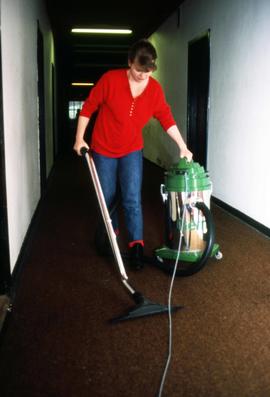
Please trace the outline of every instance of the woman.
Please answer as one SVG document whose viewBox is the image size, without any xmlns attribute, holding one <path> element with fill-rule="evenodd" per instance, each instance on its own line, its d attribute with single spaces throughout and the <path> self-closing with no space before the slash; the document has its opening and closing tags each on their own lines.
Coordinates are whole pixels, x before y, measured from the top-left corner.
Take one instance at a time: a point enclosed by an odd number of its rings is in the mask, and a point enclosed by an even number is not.
<svg viewBox="0 0 270 397">
<path fill-rule="evenodd" d="M 143 221 L 141 203 L 141 191 L 143 158 L 142 154 L 143 144 L 142 129 L 152 116 L 158 119 L 163 128 L 179 147 L 181 157 L 185 157 L 190 161 L 193 154 L 188 150 L 174 119 L 169 106 L 166 101 L 161 85 L 151 76 L 156 69 L 155 63 L 157 56 L 156 50 L 148 40 L 140 40 L 131 47 L 128 56 L 128 62 L 129 68 L 108 71 L 100 79 L 91 91 L 82 108 L 78 121 L 74 150 L 80 155 L 80 148 L 89 147 L 84 138 L 85 130 L 93 113 L 98 109 L 98 113 L 93 132 L 91 142 L 91 150 L 107 205 L 109 209 L 116 195 L 117 182 L 120 186 L 121 195 L 129 241 L 130 261 L 131 267 L 138 269 L 143 267 L 142 259 L 144 242 L 143 237 Z M 116 233 L 118 233 L 116 216 L 112 221 Z"/>
</svg>

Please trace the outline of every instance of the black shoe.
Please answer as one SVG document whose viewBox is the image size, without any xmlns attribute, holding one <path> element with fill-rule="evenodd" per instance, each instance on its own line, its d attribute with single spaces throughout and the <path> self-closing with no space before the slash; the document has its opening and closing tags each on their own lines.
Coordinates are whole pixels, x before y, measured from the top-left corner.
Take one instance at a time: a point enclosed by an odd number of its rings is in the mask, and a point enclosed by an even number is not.
<svg viewBox="0 0 270 397">
<path fill-rule="evenodd" d="M 132 269 L 137 270 L 141 269 L 144 267 L 143 260 L 143 248 L 142 244 L 138 243 L 137 242 L 134 246 L 129 249 L 129 264 Z"/>
</svg>

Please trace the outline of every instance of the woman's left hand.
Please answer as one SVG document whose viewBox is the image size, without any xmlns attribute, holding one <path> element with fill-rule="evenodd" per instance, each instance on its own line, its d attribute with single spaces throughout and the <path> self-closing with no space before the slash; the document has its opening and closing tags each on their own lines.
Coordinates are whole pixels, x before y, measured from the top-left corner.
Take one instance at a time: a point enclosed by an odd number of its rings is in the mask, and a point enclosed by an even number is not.
<svg viewBox="0 0 270 397">
<path fill-rule="evenodd" d="M 187 158 L 188 161 L 191 161 L 193 156 L 193 153 L 185 147 L 185 148 L 180 149 L 180 158 Z"/>
</svg>

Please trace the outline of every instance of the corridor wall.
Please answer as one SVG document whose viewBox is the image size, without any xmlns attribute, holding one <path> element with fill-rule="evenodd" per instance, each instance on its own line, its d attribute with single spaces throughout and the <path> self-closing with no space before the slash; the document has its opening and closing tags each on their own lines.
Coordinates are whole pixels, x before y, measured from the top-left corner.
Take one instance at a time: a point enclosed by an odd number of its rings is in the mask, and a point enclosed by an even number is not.
<svg viewBox="0 0 270 397">
<path fill-rule="evenodd" d="M 53 40 L 43 0 L 1 0 L 1 31 L 2 63 L 3 105 L 6 181 L 9 242 L 11 272 L 14 269 L 28 229 L 40 198 L 39 132 L 39 122 L 37 80 L 37 28 L 38 22 L 43 35 L 44 45 L 44 81 L 46 154 L 47 176 L 51 169 L 53 161 L 52 112 L 51 77 L 51 66 L 54 62 L 54 49 Z"/>
<path fill-rule="evenodd" d="M 204 34 L 210 29 L 210 81 L 209 94 L 207 167 L 210 173 L 214 188 L 213 195 L 221 201 L 266 227 L 270 228 L 270 211 L 266 204 L 270 193 L 269 174 L 268 170 L 270 135 L 269 105 L 270 101 L 270 55 L 269 46 L 270 26 L 269 22 L 270 4 L 269 0 L 230 0 L 226 1 L 204 0 L 186 0 L 162 25 L 150 38 L 158 52 L 158 69 L 154 75 L 162 84 L 177 122 L 185 138 L 187 129 L 187 87 L 188 43 Z M 175 145 L 155 121 L 151 121 L 144 130 L 145 148 L 144 153 L 146 158 L 166 168 L 170 164 L 178 159 Z"/>
</svg>

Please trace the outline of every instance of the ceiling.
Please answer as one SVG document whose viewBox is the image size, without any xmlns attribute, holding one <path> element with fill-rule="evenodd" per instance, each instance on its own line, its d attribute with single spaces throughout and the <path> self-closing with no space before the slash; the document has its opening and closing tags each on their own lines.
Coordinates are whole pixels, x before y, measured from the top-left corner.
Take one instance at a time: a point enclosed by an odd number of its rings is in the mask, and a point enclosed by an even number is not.
<svg viewBox="0 0 270 397">
<path fill-rule="evenodd" d="M 64 6 L 54 0 L 45 0 L 55 39 L 57 59 L 61 69 L 63 78 L 68 85 L 72 81 L 88 81 L 95 82 L 101 75 L 105 71 L 109 69 L 127 66 L 127 52 L 130 45 L 139 39 L 149 37 L 179 6 L 185 0 L 169 0 L 154 4 L 150 1 L 140 2 L 105 1 L 75 0 L 72 2 L 66 2 Z M 133 32 L 131 35 L 123 36 L 116 35 L 110 36 L 75 34 L 70 33 L 72 27 L 99 27 L 130 28 Z"/>
</svg>

